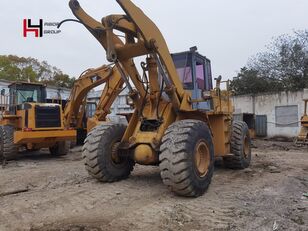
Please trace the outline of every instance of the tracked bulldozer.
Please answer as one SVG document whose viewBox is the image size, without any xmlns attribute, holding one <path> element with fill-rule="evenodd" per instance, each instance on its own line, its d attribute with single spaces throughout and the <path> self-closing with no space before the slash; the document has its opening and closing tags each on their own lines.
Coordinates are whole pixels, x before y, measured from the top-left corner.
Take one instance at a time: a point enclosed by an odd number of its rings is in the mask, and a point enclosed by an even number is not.
<svg viewBox="0 0 308 231">
<path fill-rule="evenodd" d="M 221 77 L 216 79 L 216 85 L 213 89 L 210 60 L 198 53 L 195 46 L 188 51 L 171 55 L 164 38 L 157 26 L 136 6 L 129 0 L 116 0 L 124 11 L 125 15 L 110 15 L 103 18 L 100 22 L 95 20 L 84 11 L 77 0 L 70 0 L 69 5 L 73 13 L 81 24 L 96 38 L 106 51 L 107 59 L 110 63 L 111 70 L 110 81 L 114 74 L 119 78 L 117 88 L 111 88 L 104 100 L 115 97 L 119 91 L 125 87 L 129 89 L 128 103 L 134 107 L 134 112 L 128 117 L 128 125 L 118 124 L 105 121 L 104 116 L 107 110 L 97 111 L 95 121 L 89 121 L 89 131 L 83 147 L 83 155 L 86 168 L 89 174 L 98 180 L 104 182 L 113 182 L 128 178 L 136 163 L 143 165 L 158 165 L 163 183 L 176 194 L 181 196 L 196 197 L 202 195 L 208 187 L 213 175 L 215 158 L 221 157 L 226 167 L 234 169 L 243 169 L 249 166 L 251 159 L 251 151 L 249 130 L 246 123 L 240 121 L 234 122 L 232 116 L 234 110 L 231 99 L 231 93 L 228 88 L 228 81 L 222 81 Z M 135 61 L 137 57 L 145 58 L 138 70 Z M 225 91 L 220 87 L 224 82 L 227 86 Z"/>
</svg>

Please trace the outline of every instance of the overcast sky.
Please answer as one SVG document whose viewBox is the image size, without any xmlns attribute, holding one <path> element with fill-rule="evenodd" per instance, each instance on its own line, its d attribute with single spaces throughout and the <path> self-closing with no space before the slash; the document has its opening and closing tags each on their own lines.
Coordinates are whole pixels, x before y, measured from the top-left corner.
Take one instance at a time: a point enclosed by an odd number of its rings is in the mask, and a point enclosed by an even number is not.
<svg viewBox="0 0 308 231">
<path fill-rule="evenodd" d="M 166 39 L 172 53 L 186 50 L 195 45 L 199 48 L 199 52 L 211 59 L 214 77 L 220 74 L 225 78 L 230 78 L 236 75 L 237 71 L 246 64 L 248 58 L 260 51 L 265 50 L 265 46 L 270 42 L 273 37 L 283 34 L 290 33 L 295 30 L 308 28 L 308 0 L 168 0 L 133 0 L 159 27 Z M 80 24 L 74 23 L 65 24 L 60 35 L 46 35 L 39 39 L 33 37 L 23 38 L 22 33 L 22 18 L 29 18 L 37 22 L 39 18 L 52 22 L 73 17 L 68 5 L 68 0 L 0 0 L 0 17 L 1 35 L 0 54 L 14 54 L 19 56 L 34 57 L 41 61 L 45 60 L 50 64 L 56 66 L 70 75 L 77 76 L 84 70 L 90 67 L 97 67 L 106 63 L 105 52 L 96 40 Z M 79 0 L 82 7 L 92 16 L 98 20 L 109 14 L 122 13 L 121 9 L 114 0 Z"/>
</svg>

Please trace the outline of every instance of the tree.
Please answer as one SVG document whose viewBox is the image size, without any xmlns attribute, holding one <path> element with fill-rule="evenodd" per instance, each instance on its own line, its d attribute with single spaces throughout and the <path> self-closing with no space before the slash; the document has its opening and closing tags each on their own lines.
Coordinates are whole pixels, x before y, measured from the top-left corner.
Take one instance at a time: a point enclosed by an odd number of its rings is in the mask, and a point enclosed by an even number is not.
<svg viewBox="0 0 308 231">
<path fill-rule="evenodd" d="M 46 61 L 40 62 L 36 59 L 29 57 L 28 58 L 15 56 L 16 55 L 10 55 L 6 56 L 2 55 L 0 58 L 0 79 L 3 79 L 11 81 L 39 82 L 50 84 L 59 87 L 64 87 L 71 88 L 76 78 L 71 78 L 69 75 L 65 74 L 59 69 L 48 64 Z"/>
<path fill-rule="evenodd" d="M 70 76 L 66 74 L 64 74 L 61 72 L 58 73 L 56 73 L 53 78 L 47 81 L 45 81 L 45 83 L 56 86 L 60 87 L 71 88 L 72 88 L 73 84 L 74 84 L 75 78 L 68 77 Z"/>
<path fill-rule="evenodd" d="M 231 83 L 231 89 L 238 95 L 248 94 L 252 94 L 271 91 L 272 89 L 273 83 L 276 87 L 274 88 L 277 88 L 282 89 L 281 84 L 277 81 L 276 81 L 269 79 L 260 77 L 259 73 L 257 70 L 246 68 L 248 67 L 243 67 L 240 72 L 239 72 L 237 77 L 235 77 Z"/>
<path fill-rule="evenodd" d="M 236 94 L 246 94 L 264 92 L 289 91 L 296 91 L 308 87 L 308 31 L 297 31 L 292 35 L 283 35 L 273 40 L 271 44 L 267 47 L 267 51 L 260 53 L 249 59 L 247 66 L 241 69 L 237 76 L 233 81 L 231 85 Z"/>
</svg>

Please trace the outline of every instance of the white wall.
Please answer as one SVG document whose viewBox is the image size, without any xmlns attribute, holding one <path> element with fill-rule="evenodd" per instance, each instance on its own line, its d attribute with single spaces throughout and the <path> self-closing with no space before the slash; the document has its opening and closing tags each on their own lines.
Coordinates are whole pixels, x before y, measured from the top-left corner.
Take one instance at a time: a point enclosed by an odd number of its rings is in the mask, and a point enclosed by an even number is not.
<svg viewBox="0 0 308 231">
<path fill-rule="evenodd" d="M 303 98 L 308 99 L 308 89 L 304 89 L 306 90 L 295 92 L 283 92 L 275 94 L 261 94 L 253 96 L 250 95 L 238 96 L 233 97 L 233 100 L 235 108 L 235 113 L 254 113 L 257 115 L 267 115 L 268 127 L 267 132 L 269 137 L 280 136 L 290 137 L 294 137 L 298 135 L 300 128 L 300 123 L 298 123 L 298 127 L 276 127 L 275 106 L 285 106 L 298 105 L 298 120 L 299 122 L 304 111 L 304 107 Z"/>
<path fill-rule="evenodd" d="M 128 90 L 127 89 L 123 90 L 115 100 L 110 109 L 112 114 L 108 115 L 108 118 L 115 122 L 121 123 L 120 122 L 126 121 L 125 117 L 116 115 L 118 114 L 125 113 L 132 113 L 133 111 L 130 106 L 126 104 L 126 97 L 128 94 Z M 98 90 L 100 91 L 91 91 L 88 95 L 88 100 L 98 103 L 102 93 L 102 90 Z"/>
<path fill-rule="evenodd" d="M 68 100 L 68 99 L 70 95 L 70 89 L 59 88 L 47 86 L 46 90 L 47 94 L 47 99 L 59 99 L 59 93 L 61 98 L 63 100 Z"/>
</svg>

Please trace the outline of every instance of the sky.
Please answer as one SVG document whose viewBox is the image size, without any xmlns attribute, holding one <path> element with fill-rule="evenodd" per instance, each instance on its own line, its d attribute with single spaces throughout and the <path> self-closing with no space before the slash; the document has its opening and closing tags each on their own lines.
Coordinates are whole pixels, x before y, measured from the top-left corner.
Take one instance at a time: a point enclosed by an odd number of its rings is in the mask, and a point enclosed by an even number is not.
<svg viewBox="0 0 308 231">
<path fill-rule="evenodd" d="M 247 62 L 248 58 L 257 53 L 266 50 L 266 45 L 270 43 L 271 39 L 282 34 L 290 34 L 295 30 L 308 29 L 308 0 L 167 0 L 142 0 L 133 0 L 156 24 L 164 35 L 171 52 L 179 52 L 187 50 L 193 46 L 198 46 L 198 52 L 212 60 L 212 71 L 214 77 L 222 75 L 224 79 L 232 79 Z M 91 34 L 79 24 L 75 23 L 64 24 L 59 35 L 45 35 L 41 38 L 34 38 L 34 36 L 23 37 L 22 27 L 24 18 L 32 19 L 34 24 L 41 18 L 46 22 L 56 22 L 69 18 L 74 18 L 68 6 L 68 0 L 0 0 L 0 25 L 1 29 L 0 44 L 0 55 L 7 55 L 12 54 L 27 57 L 33 57 L 41 61 L 46 61 L 50 64 L 59 68 L 65 73 L 77 77 L 86 69 L 107 64 L 105 51 Z M 79 0 L 82 7 L 93 17 L 98 20 L 107 15 L 123 13 L 115 0 Z"/>
</svg>

